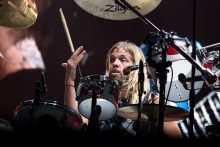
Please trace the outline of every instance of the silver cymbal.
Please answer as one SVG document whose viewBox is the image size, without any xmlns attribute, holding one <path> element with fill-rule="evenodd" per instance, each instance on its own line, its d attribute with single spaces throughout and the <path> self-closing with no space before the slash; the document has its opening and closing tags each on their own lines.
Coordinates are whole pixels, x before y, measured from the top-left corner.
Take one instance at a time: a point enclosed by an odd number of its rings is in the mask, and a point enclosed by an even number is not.
<svg viewBox="0 0 220 147">
<path fill-rule="evenodd" d="M 34 0 L 3 0 L 1 1 L 0 2 L 0 26 L 12 28 L 16 28 L 21 29 L 29 27 L 34 24 L 36 20 L 38 15 L 37 12 L 37 8 Z"/>
<path fill-rule="evenodd" d="M 131 10 L 125 9 L 120 6 L 117 4 L 115 4 L 114 0 L 74 0 L 77 5 L 87 12 L 95 16 L 106 19 L 113 20 L 128 20 L 137 18 L 137 15 L 132 12 Z M 157 7 L 161 1 L 162 0 L 127 0 L 127 2 L 133 6 L 143 15 L 145 15 L 149 13 Z"/>
<path fill-rule="evenodd" d="M 169 121 L 175 121 L 184 119 L 188 117 L 189 114 L 190 113 L 185 110 L 184 109 L 172 106 L 167 106 L 165 107 L 164 116 L 164 121 L 168 122 Z M 144 104 L 143 107 L 140 120 L 143 121 L 152 120 L 156 120 L 158 119 L 159 111 L 159 104 Z M 138 112 L 138 104 L 134 104 L 130 105 L 118 108 L 117 115 L 121 117 L 130 119 L 135 120 L 137 120 Z"/>
</svg>

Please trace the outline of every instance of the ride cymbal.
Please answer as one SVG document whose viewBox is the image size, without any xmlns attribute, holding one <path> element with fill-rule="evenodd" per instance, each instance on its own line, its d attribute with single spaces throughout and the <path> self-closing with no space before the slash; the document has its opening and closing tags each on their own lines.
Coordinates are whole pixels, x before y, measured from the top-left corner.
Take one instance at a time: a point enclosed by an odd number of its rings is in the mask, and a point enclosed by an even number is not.
<svg viewBox="0 0 220 147">
<path fill-rule="evenodd" d="M 115 4 L 114 0 L 74 0 L 77 5 L 87 12 L 95 16 L 106 19 L 113 20 L 128 20 L 137 18 L 137 15 L 132 12 L 131 10 L 123 8 L 117 4 Z M 145 15 L 149 13 L 157 7 L 161 1 L 162 0 L 127 0 L 127 2 L 133 6 L 138 11 L 143 15 Z"/>
<path fill-rule="evenodd" d="M 20 29 L 29 27 L 34 24 L 37 18 L 37 9 L 36 4 L 34 0 L 0 0 L 0 26 L 12 28 L 16 28 Z"/>
<path fill-rule="evenodd" d="M 168 122 L 169 121 L 175 121 L 184 119 L 188 117 L 189 112 L 181 108 L 176 107 L 167 105 L 165 108 L 164 115 L 164 121 Z M 143 107 L 140 120 L 142 121 L 153 120 L 157 120 L 159 115 L 159 104 L 144 104 Z M 117 115 L 121 117 L 130 119 L 135 120 L 137 120 L 138 112 L 138 104 L 134 104 L 126 106 L 125 106 L 118 108 Z"/>
</svg>

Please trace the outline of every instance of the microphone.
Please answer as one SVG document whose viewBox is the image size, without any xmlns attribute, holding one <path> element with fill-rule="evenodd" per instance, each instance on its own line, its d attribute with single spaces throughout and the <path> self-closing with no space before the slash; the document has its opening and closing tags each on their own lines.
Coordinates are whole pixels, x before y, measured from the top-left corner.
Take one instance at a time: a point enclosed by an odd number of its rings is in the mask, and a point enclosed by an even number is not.
<svg viewBox="0 0 220 147">
<path fill-rule="evenodd" d="M 183 87 L 188 90 L 186 82 L 186 76 L 182 73 L 181 72 L 178 76 L 178 80 L 179 80 L 181 84 L 182 82 Z"/>
<path fill-rule="evenodd" d="M 123 70 L 123 74 L 125 75 L 129 75 L 131 71 L 138 70 L 139 69 L 139 65 L 132 65 L 134 66 L 129 66 Z M 147 63 L 142 64 L 145 66 L 146 64 Z"/>
<path fill-rule="evenodd" d="M 164 67 L 168 67 L 172 65 L 172 62 L 170 61 L 168 61 L 164 63 L 149 63 L 152 65 L 148 65 L 159 69 Z M 129 66 L 123 70 L 123 74 L 125 75 L 129 75 L 131 71 L 138 70 L 139 69 L 139 65 L 132 65 L 134 66 Z M 146 62 L 145 64 L 144 62 L 143 66 L 147 66 L 148 67 Z"/>
<path fill-rule="evenodd" d="M 178 79 L 181 84 L 182 82 L 183 87 L 188 90 L 192 89 L 191 88 L 191 79 L 193 78 L 186 78 L 186 76 L 182 73 L 181 72 L 178 76 Z M 214 75 L 215 76 L 212 76 L 208 79 L 210 80 L 206 80 L 209 84 L 213 84 L 217 79 L 215 78 L 218 78 Z M 205 78 L 201 75 L 199 76 L 195 76 L 194 81 L 203 81 L 204 79 Z M 190 83 L 187 83 L 188 82 Z"/>
</svg>

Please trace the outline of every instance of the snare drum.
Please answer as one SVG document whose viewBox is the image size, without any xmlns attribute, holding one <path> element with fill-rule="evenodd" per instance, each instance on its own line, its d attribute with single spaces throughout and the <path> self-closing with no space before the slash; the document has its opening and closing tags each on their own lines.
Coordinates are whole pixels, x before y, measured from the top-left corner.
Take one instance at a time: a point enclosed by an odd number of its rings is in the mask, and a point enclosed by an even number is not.
<svg viewBox="0 0 220 147">
<path fill-rule="evenodd" d="M 33 100 L 27 100 L 18 105 L 15 110 L 13 114 L 13 123 L 16 131 L 27 131 L 48 132 L 76 132 L 80 131 L 81 128 L 83 123 L 81 116 L 76 112 L 72 109 L 55 101 L 43 100 L 37 102 Z"/>
<path fill-rule="evenodd" d="M 112 118 L 116 114 L 118 102 L 119 90 L 119 84 L 117 80 L 111 78 L 104 75 L 90 75 L 81 80 L 78 87 L 77 86 L 77 91 L 78 109 L 81 115 L 82 114 L 85 118 L 90 118 L 92 105 L 92 99 L 95 95 L 96 99 L 96 105 L 101 107 L 101 111 L 98 120 L 107 120 Z"/>
</svg>

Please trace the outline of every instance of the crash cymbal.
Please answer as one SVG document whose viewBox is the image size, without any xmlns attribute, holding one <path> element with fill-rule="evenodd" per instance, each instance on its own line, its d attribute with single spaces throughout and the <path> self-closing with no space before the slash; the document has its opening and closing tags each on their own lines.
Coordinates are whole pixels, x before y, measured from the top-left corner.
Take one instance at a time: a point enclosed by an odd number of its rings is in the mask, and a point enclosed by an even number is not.
<svg viewBox="0 0 220 147">
<path fill-rule="evenodd" d="M 37 8 L 34 0 L 1 0 L 0 3 L 0 26 L 12 28 L 16 28 L 20 29 L 29 27 L 32 25 L 33 25 L 37 18 Z"/>
<path fill-rule="evenodd" d="M 164 121 L 168 122 L 169 121 L 174 121 L 181 120 L 187 118 L 189 113 L 185 110 L 177 107 L 170 106 L 166 106 L 165 108 L 164 115 Z M 153 120 L 157 120 L 158 119 L 159 111 L 159 104 L 144 104 L 143 107 L 141 115 L 141 121 Z M 130 105 L 118 108 L 117 115 L 121 117 L 130 119 L 135 120 L 137 120 L 138 113 L 138 106 L 137 104 L 133 104 L 131 105 Z"/>
<path fill-rule="evenodd" d="M 128 20 L 132 19 L 137 18 L 137 15 L 132 12 L 131 10 L 122 8 L 122 7 L 117 4 L 115 4 L 114 0 L 74 0 L 77 5 L 87 12 L 95 16 L 106 19 L 115 20 Z M 157 7 L 161 1 L 162 0 L 127 0 L 127 2 L 133 6 L 143 15 L 145 15 L 149 13 Z"/>
</svg>

